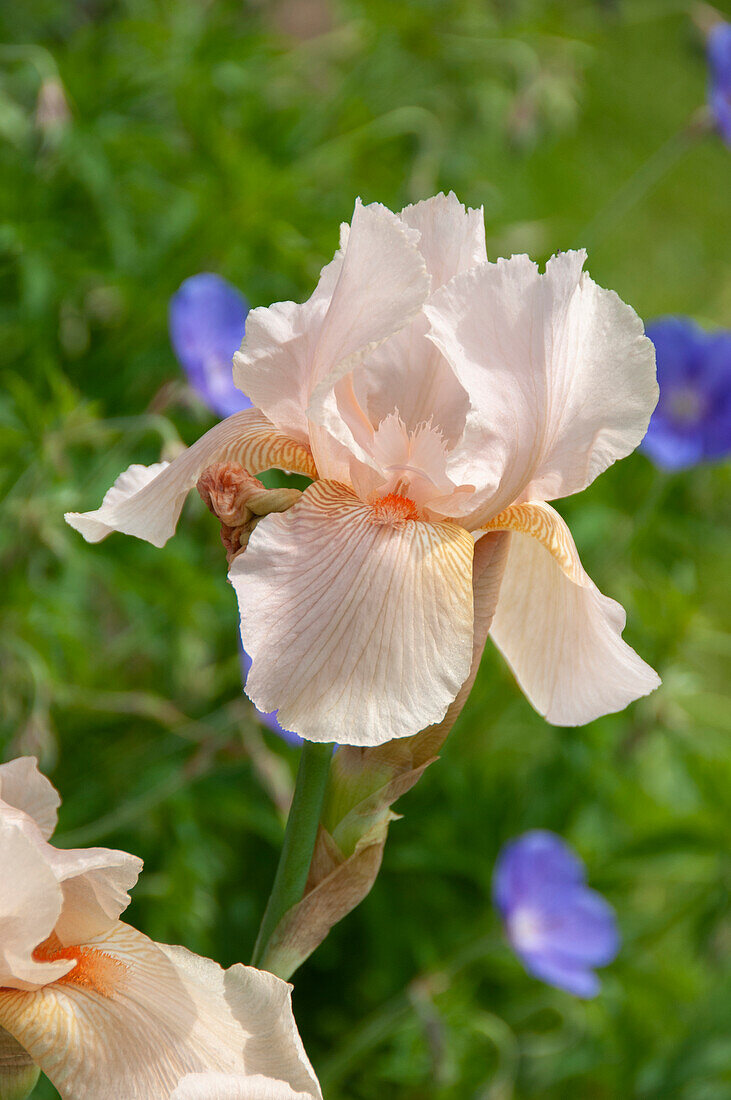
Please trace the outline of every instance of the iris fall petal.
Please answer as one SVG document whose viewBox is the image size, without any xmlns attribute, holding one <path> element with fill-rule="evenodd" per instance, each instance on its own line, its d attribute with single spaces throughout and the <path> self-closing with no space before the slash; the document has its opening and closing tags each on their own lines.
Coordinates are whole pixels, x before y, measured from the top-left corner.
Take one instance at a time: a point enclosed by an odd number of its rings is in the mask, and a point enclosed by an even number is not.
<svg viewBox="0 0 731 1100">
<path fill-rule="evenodd" d="M 171 463 L 162 463 L 152 467 L 133 466 L 123 473 L 106 495 L 100 509 L 86 513 L 67 513 L 65 519 L 90 542 L 99 541 L 113 531 L 134 535 L 160 547 L 173 535 L 186 497 L 208 465 L 219 462 L 237 462 L 253 475 L 275 466 L 314 477 L 315 471 L 308 448 L 275 430 L 269 421 L 256 409 L 247 409 L 220 422 Z"/>
<path fill-rule="evenodd" d="M 627 616 L 619 604 L 600 593 L 583 569 L 567 525 L 548 504 L 529 504 L 510 509 L 491 523 L 495 529 L 514 530 L 491 635 L 511 667 L 523 691 L 536 710 L 556 725 L 580 725 L 601 715 L 622 709 L 631 701 L 654 690 L 660 683 L 659 677 L 621 638 Z"/>
<path fill-rule="evenodd" d="M 441 719 L 470 671 L 473 633 L 472 576 L 473 539 L 465 530 L 452 523 L 428 523 L 403 515 L 408 503 L 394 502 L 394 512 L 363 503 L 350 488 L 329 482 L 316 482 L 290 512 L 266 518 L 259 524 L 244 555 L 234 562 L 229 576 L 240 601 L 243 645 L 253 660 L 246 689 L 256 706 L 265 713 L 278 705 L 281 724 L 309 739 L 320 741 L 342 740 L 344 730 L 349 744 L 377 744 L 395 737 L 408 736 Z"/>
<path fill-rule="evenodd" d="M 120 922 L 110 932 L 76 948 L 81 963 L 66 979 L 31 993 L 0 990 L 0 1024 L 15 1036 L 67 1100 L 119 1100 L 121 1081 L 130 1096 L 153 1100 L 169 1097 L 184 1074 L 217 1071 L 242 1074 L 262 1072 L 266 1045 L 274 1080 L 310 1088 L 308 1095 L 315 1097 L 314 1076 L 299 1041 L 289 1007 L 289 987 L 271 975 L 238 965 L 225 972 L 211 961 L 156 943 Z M 250 997 L 257 1011 L 255 1021 L 248 1006 L 242 1021 L 241 1006 Z"/>
</svg>

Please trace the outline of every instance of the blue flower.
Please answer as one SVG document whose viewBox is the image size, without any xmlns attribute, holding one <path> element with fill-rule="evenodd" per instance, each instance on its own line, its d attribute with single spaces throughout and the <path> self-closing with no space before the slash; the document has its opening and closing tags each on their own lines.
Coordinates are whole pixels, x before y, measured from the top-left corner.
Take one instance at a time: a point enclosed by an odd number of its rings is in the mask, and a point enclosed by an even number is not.
<svg viewBox="0 0 731 1100">
<path fill-rule="evenodd" d="M 171 299 L 169 309 L 169 326 L 172 345 L 192 387 L 207 406 L 223 418 L 251 406 L 249 399 L 235 387 L 232 375 L 232 360 L 242 341 L 249 307 L 243 295 L 223 278 L 213 273 L 202 273 L 186 279 Z"/>
<path fill-rule="evenodd" d="M 647 325 L 647 334 L 655 345 L 660 396 L 642 447 L 658 467 L 672 470 L 723 457 L 731 452 L 731 331 L 706 332 L 689 319 L 680 317 L 666 317 Z"/>
<path fill-rule="evenodd" d="M 614 911 L 601 895 L 586 886 L 583 863 L 561 838 L 549 831 L 533 830 L 505 844 L 499 856 L 493 876 L 494 901 L 503 919 L 509 940 L 528 971 L 540 980 L 581 997 L 594 997 L 601 985 L 592 968 L 608 964 L 616 955 L 620 941 Z"/>
<path fill-rule="evenodd" d="M 720 20 L 712 28 L 707 40 L 707 54 L 710 76 L 708 96 L 710 106 L 717 127 L 724 141 L 731 146 L 731 24 Z"/>
<path fill-rule="evenodd" d="M 284 729 L 279 723 L 276 716 L 276 711 L 266 714 L 254 708 L 257 716 L 260 722 L 278 735 L 284 740 L 295 745 L 299 745 L 303 744 L 303 739 L 297 734 L 291 731 Z M 252 662 L 250 657 L 243 648 L 239 637 L 239 644 L 242 672 L 244 683 L 251 667 Z"/>
</svg>

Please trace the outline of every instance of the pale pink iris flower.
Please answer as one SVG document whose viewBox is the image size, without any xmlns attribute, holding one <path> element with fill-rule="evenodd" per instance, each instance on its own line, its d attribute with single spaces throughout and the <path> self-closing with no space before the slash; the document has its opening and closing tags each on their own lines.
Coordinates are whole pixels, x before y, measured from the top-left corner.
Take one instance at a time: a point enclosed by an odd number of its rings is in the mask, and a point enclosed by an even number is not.
<svg viewBox="0 0 731 1100">
<path fill-rule="evenodd" d="M 141 869 L 141 860 L 126 853 L 102 848 L 61 850 L 48 843 L 56 823 L 59 796 L 49 781 L 38 772 L 35 758 L 24 757 L 0 766 L 0 1027 L 14 1036 L 67 1100 L 119 1100 L 122 1096 L 151 1100 L 198 1095 L 184 1091 L 189 1076 L 223 1072 L 238 1076 L 241 1090 L 233 1095 L 259 1100 L 321 1100 L 321 1092 L 298 1035 L 290 1004 L 291 987 L 268 973 L 237 964 L 224 972 L 217 964 L 180 948 L 156 943 L 119 920 Z"/>
<path fill-rule="evenodd" d="M 552 723 L 575 726 L 622 707 L 658 686 L 658 677 L 621 638 L 626 616 L 585 574 L 568 527 L 548 502 L 579 491 L 640 443 L 658 397 L 653 348 L 635 311 L 583 273 L 583 251 L 553 256 L 542 274 L 526 255 L 487 263 L 482 211 L 465 209 L 451 193 L 408 207 L 397 216 L 380 205 L 356 206 L 351 226 L 342 226 L 340 248 L 305 304 L 286 302 L 250 311 L 241 350 L 234 357 L 234 381 L 256 406 L 223 421 L 168 467 L 133 467 L 121 476 L 97 511 L 66 517 L 91 542 L 117 529 L 161 546 L 172 535 L 186 495 L 209 463 L 235 460 L 253 473 L 275 466 L 306 474 L 314 480 L 292 510 L 263 518 L 229 572 L 240 604 L 243 645 L 253 660 L 246 690 L 260 711 L 278 710 L 280 724 L 310 740 L 372 745 L 413 734 L 442 719 L 471 670 L 475 624 L 493 613 L 478 603 L 499 594 L 490 632 L 531 704 Z M 487 560 L 494 584 L 473 585 L 473 577 Z"/>
</svg>

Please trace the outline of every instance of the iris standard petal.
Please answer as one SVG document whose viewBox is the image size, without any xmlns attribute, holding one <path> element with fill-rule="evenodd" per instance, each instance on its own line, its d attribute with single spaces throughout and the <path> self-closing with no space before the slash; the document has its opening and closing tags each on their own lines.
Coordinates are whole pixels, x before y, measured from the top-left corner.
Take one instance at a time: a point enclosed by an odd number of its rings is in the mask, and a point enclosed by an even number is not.
<svg viewBox="0 0 731 1100">
<path fill-rule="evenodd" d="M 428 321 L 420 310 L 411 321 L 359 359 L 348 376 L 339 380 L 327 379 L 313 394 L 309 411 L 310 418 L 322 426 L 360 461 L 368 463 L 372 438 L 379 425 L 390 416 L 397 415 L 410 433 L 429 422 L 449 444 L 455 442 L 462 434 L 469 405 L 467 394 L 442 354 L 427 337 Z M 431 281 L 431 293 L 458 273 L 486 260 L 484 224 L 481 210 L 468 210 L 451 194 L 442 194 L 404 209 L 399 216 L 403 224 L 419 234 L 416 242 Z"/>
<path fill-rule="evenodd" d="M 13 839 L 17 834 L 34 854 L 28 862 L 29 874 L 40 861 L 45 866 L 45 875 L 33 871 L 32 880 L 40 891 L 42 882 L 46 883 L 47 897 L 38 897 L 33 905 L 42 913 L 52 910 L 55 914 L 54 922 L 39 935 L 35 922 L 23 908 L 23 891 L 28 885 L 12 864 L 13 845 L 0 849 L 0 875 L 8 892 L 1 910 L 9 921 L 27 922 L 35 938 L 29 944 L 23 969 L 19 969 L 15 977 L 23 980 L 22 987 L 53 980 L 53 976 L 44 978 L 43 967 L 33 963 L 34 978 L 29 978 L 28 957 L 34 948 L 53 933 L 62 946 L 103 933 L 113 925 L 130 901 L 128 891 L 135 884 L 142 866 L 140 859 L 125 852 L 100 848 L 78 849 L 59 849 L 49 843 L 35 819 L 25 810 L 0 798 L 0 818 L 14 844 L 21 844 Z M 48 829 L 59 800 L 54 788 L 38 773 L 33 758 L 20 758 L 0 768 L 0 789 L 14 802 L 39 811 Z M 18 988 L 18 982 L 11 980 L 5 983 Z M 14 900 L 14 890 L 17 894 L 17 908 Z"/>
<path fill-rule="evenodd" d="M 435 291 L 458 274 L 487 261 L 483 208 L 466 208 L 452 191 L 447 194 L 440 193 L 430 198 L 405 207 L 399 214 L 400 219 L 407 225 L 419 232 L 418 248 L 424 258 L 431 281 L 431 292 Z"/>
<path fill-rule="evenodd" d="M 63 891 L 63 908 L 54 930 L 62 945 L 76 944 L 102 934 L 112 926 L 130 903 L 129 892 L 136 883 L 143 866 L 141 858 L 122 851 L 102 848 L 76 849 L 59 849 L 49 846 L 46 850 L 48 862 Z"/>
<path fill-rule="evenodd" d="M 617 459 L 629 454 L 642 439 L 657 399 L 654 352 L 637 315 L 612 292 L 598 287 L 582 270 L 585 252 L 565 252 L 550 260 L 543 275 L 525 255 L 484 265 L 457 277 L 435 294 L 425 307 L 434 340 L 469 395 L 471 406 L 463 439 L 454 450 L 450 475 L 478 487 L 476 502 L 483 506 L 480 518 L 505 508 L 521 497 L 542 500 L 562 497 L 583 489 Z"/>
<path fill-rule="evenodd" d="M 258 409 L 247 409 L 219 423 L 170 464 L 162 463 L 152 467 L 132 466 L 120 476 L 106 495 L 100 508 L 88 513 L 66 513 L 65 520 L 90 542 L 99 541 L 115 530 L 138 537 L 160 547 L 173 535 L 186 497 L 206 467 L 216 462 L 237 462 L 253 475 L 275 466 L 312 477 L 317 475 L 309 448 L 278 432 Z"/>
<path fill-rule="evenodd" d="M 281 723 L 309 740 L 371 745 L 412 734 L 441 720 L 470 671 L 473 636 L 472 574 L 473 538 L 455 523 L 426 523 L 411 517 L 410 503 L 399 497 L 365 505 L 349 488 L 332 482 L 315 482 L 290 512 L 264 518 L 254 532 L 245 553 L 234 561 L 229 576 L 239 599 L 244 647 L 253 659 L 246 692 L 262 712 L 278 709 Z"/>
<path fill-rule="evenodd" d="M 27 989 L 62 977 L 70 968 L 68 961 L 45 962 L 33 958 L 34 949 L 51 934 L 62 908 L 62 893 L 53 873 L 36 845 L 17 825 L 0 817 L 0 987 Z"/>
<path fill-rule="evenodd" d="M 584 571 L 567 525 L 553 508 L 541 502 L 514 506 L 491 521 L 490 529 L 513 531 L 509 553 L 491 633 L 531 705 L 550 722 L 559 725 L 579 725 L 625 707 L 631 701 L 654 690 L 660 683 L 658 675 L 620 638 L 627 619 L 621 605 L 601 594 Z"/>
<path fill-rule="evenodd" d="M 28 756 L 17 758 L 0 766 L 0 800 L 22 811 L 32 818 L 46 841 L 52 835 L 57 823 L 60 796 L 48 779 L 39 772 L 37 758 Z"/>
<path fill-rule="evenodd" d="M 341 253 L 324 269 L 314 295 L 303 305 L 287 302 L 250 312 L 245 339 L 234 361 L 234 375 L 239 386 L 279 428 L 303 440 L 310 438 L 321 477 L 329 477 L 327 440 L 313 440 L 308 423 L 308 410 L 313 390 L 325 376 L 333 375 L 332 384 L 347 371 L 352 360 L 405 326 L 417 312 L 429 292 L 430 282 L 423 259 L 416 245 L 419 236 L 384 207 L 376 204 L 364 207 L 357 202 L 351 226 Z"/>
<path fill-rule="evenodd" d="M 170 338 L 176 355 L 186 373 L 190 384 L 205 404 L 220 416 L 227 417 L 251 406 L 251 402 L 235 385 L 233 379 L 233 357 L 244 335 L 248 304 L 241 292 L 220 276 L 213 273 L 200 273 L 185 280 L 170 300 L 169 311 Z"/>
</svg>

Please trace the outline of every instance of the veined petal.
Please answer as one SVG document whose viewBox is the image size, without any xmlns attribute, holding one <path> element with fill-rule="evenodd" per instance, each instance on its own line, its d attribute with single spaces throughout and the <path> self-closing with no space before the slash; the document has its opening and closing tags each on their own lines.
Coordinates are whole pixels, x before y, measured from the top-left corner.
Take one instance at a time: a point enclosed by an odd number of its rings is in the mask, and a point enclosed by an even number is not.
<svg viewBox="0 0 731 1100">
<path fill-rule="evenodd" d="M 584 251 L 560 254 L 548 262 L 544 275 L 525 255 L 484 265 L 458 276 L 434 295 L 424 308 L 431 323 L 431 335 L 470 396 L 471 407 L 464 436 L 454 455 L 454 477 L 482 488 L 482 518 L 501 510 L 518 499 L 554 499 L 579 491 L 617 459 L 630 453 L 643 437 L 658 396 L 653 349 L 636 314 L 612 292 L 599 288 L 583 270 Z"/>
<path fill-rule="evenodd" d="M 581 725 L 605 714 L 623 709 L 628 703 L 654 690 L 661 683 L 658 675 L 620 638 L 627 618 L 620 605 L 602 594 L 584 571 L 567 525 L 550 504 L 530 503 L 509 508 L 492 520 L 487 529 L 512 531 L 511 543 L 491 635 L 512 669 L 529 702 L 549 721 L 558 725 Z"/>
<path fill-rule="evenodd" d="M 181 1078 L 190 1073 L 220 1072 L 243 1075 L 258 1072 L 257 1039 L 238 1015 L 242 990 L 258 992 L 257 1028 L 277 1039 L 283 1034 L 279 1022 L 286 1013 L 290 987 L 267 974 L 237 965 L 224 973 L 216 964 L 181 950 L 158 945 L 128 926 L 119 923 L 111 932 L 75 949 L 78 965 L 62 980 L 34 992 L 0 990 L 0 1024 L 16 1037 L 67 1100 L 119 1100 L 121 1094 L 139 1100 L 168 1100 Z M 295 1084 L 310 1080 L 311 1069 L 301 1049 L 288 1037 L 269 1057 L 277 1062 L 276 1079 Z"/>
<path fill-rule="evenodd" d="M 185 1075 L 172 1095 L 171 1100 L 311 1100 L 320 1093 L 294 1091 L 289 1085 L 259 1076 L 253 1077 L 245 1077 L 214 1073 L 208 1074 Z"/>
<path fill-rule="evenodd" d="M 65 519 L 90 542 L 98 542 L 114 530 L 139 537 L 161 548 L 172 535 L 186 497 L 205 468 L 215 462 L 238 462 L 254 475 L 274 466 L 316 478 L 317 472 L 308 447 L 280 433 L 258 409 L 251 408 L 233 415 L 212 428 L 174 461 L 149 467 L 132 466 L 120 476 L 105 496 L 100 509 L 86 513 L 67 513 Z"/>
<path fill-rule="evenodd" d="M 244 647 L 253 659 L 246 690 L 258 708 L 266 712 L 278 708 L 281 724 L 309 740 L 371 745 L 414 734 L 426 726 L 440 721 L 470 671 L 473 631 L 472 582 L 473 539 L 465 530 L 452 523 L 426 523 L 410 517 L 408 501 L 395 497 L 390 512 L 387 499 L 372 506 L 361 501 L 350 488 L 331 482 L 316 482 L 288 514 L 266 517 L 257 527 L 244 554 L 234 561 L 229 577 L 238 595 Z"/>
<path fill-rule="evenodd" d="M 32 818 L 46 841 L 51 836 L 56 826 L 60 801 L 60 796 L 49 780 L 39 772 L 37 758 L 28 756 L 17 758 L 0 766 L 0 800 L 22 811 Z"/>
<path fill-rule="evenodd" d="M 330 372 L 346 373 L 348 363 L 404 326 L 418 310 L 429 292 L 429 280 L 423 260 L 416 246 L 417 234 L 407 228 L 396 216 L 378 203 L 364 207 L 357 201 L 350 231 L 343 237 L 343 248 L 324 270 L 314 294 L 303 306 L 288 302 L 250 311 L 241 349 L 234 358 L 234 378 L 238 386 L 281 429 L 303 440 L 308 438 L 307 411 L 314 386 Z M 329 476 L 325 461 L 321 462 L 317 447 L 312 444 L 321 476 Z"/>
<path fill-rule="evenodd" d="M 43 962 L 33 959 L 33 950 L 51 934 L 62 908 L 62 893 L 51 870 L 33 841 L 13 822 L 0 819 L 0 987 L 29 988 L 61 978 L 70 968 L 68 961 Z"/>
<path fill-rule="evenodd" d="M 226 999 L 237 1022 L 246 1036 L 245 1061 L 247 1074 L 258 1075 L 278 1084 L 286 1084 L 296 1092 L 322 1100 L 317 1078 L 306 1054 L 294 1018 L 291 1002 L 292 986 L 269 973 L 252 967 L 237 965 L 225 972 L 224 983 Z M 199 958 L 181 948 L 167 948 L 168 953 L 173 952 L 176 963 L 182 969 L 185 964 L 182 955 L 186 957 L 188 967 L 201 964 Z"/>
</svg>

